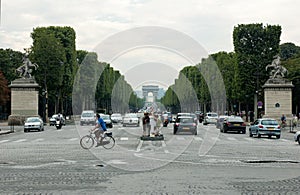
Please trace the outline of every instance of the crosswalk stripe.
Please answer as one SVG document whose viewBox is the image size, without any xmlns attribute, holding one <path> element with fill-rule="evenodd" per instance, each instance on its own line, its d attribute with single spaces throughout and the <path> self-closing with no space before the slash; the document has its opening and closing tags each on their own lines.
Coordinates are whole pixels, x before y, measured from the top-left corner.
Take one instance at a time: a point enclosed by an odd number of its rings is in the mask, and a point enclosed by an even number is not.
<svg viewBox="0 0 300 195">
<path fill-rule="evenodd" d="M 73 138 L 69 139 L 69 141 L 75 141 L 79 139 L 77 138 Z"/>
<path fill-rule="evenodd" d="M 17 143 L 22 142 L 23 142 L 27 140 L 28 139 L 20 139 L 13 142 Z"/>
<path fill-rule="evenodd" d="M 121 137 L 120 140 L 122 141 L 126 141 L 130 138 L 126 137 Z"/>
<path fill-rule="evenodd" d="M 33 142 L 37 142 L 44 141 L 44 138 L 40 138 L 33 140 Z"/>
<path fill-rule="evenodd" d="M 10 141 L 11 140 L 2 140 L 1 139 L 0 144 L 3 143 Z"/>
<path fill-rule="evenodd" d="M 238 139 L 231 137 L 227 137 L 228 140 L 232 141 L 236 141 Z"/>
</svg>

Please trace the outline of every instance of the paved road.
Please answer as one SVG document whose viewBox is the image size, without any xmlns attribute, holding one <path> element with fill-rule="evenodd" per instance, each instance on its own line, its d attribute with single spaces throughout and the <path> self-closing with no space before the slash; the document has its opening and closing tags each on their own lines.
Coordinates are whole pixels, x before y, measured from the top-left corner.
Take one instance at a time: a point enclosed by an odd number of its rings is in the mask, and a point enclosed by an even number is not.
<svg viewBox="0 0 300 195">
<path fill-rule="evenodd" d="M 20 127 L 15 133 L 0 136 L 0 149 L 1 153 L 0 164 L 0 194 L 260 194 L 264 193 L 279 194 L 296 194 L 300 192 L 299 182 L 300 178 L 300 146 L 292 140 L 294 135 L 284 130 L 280 139 L 256 138 L 250 138 L 248 134 L 220 133 L 213 125 L 203 126 L 201 123 L 198 127 L 198 135 L 194 136 L 188 133 L 173 135 L 171 126 L 161 129 L 166 140 L 153 142 L 140 140 L 141 128 L 116 126 L 112 130 L 118 144 L 110 151 L 103 148 L 93 148 L 88 151 L 81 148 L 78 141 L 82 135 L 86 134 L 90 126 L 65 126 L 60 130 L 47 126 L 44 132 L 36 132 L 24 133 Z"/>
</svg>

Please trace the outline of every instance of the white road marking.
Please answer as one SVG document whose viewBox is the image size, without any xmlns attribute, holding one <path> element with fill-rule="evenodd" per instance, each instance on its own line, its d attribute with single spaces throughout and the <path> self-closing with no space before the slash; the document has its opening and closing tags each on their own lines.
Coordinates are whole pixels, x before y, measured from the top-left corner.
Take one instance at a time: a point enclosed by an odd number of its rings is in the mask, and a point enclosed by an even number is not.
<svg viewBox="0 0 300 195">
<path fill-rule="evenodd" d="M 2 140 L 1 139 L 0 144 L 3 143 L 10 141 L 11 140 Z"/>
<path fill-rule="evenodd" d="M 161 141 L 162 146 L 164 149 L 165 154 L 166 153 L 171 153 L 166 149 L 164 148 L 166 148 L 166 144 L 165 141 Z"/>
<path fill-rule="evenodd" d="M 137 146 L 136 152 L 140 152 L 141 148 L 143 144 L 143 140 L 140 140 L 139 143 L 138 148 Z"/>
<path fill-rule="evenodd" d="M 23 142 L 27 140 L 28 139 L 20 139 L 13 142 L 17 143 L 22 142 Z"/>
<path fill-rule="evenodd" d="M 33 140 L 33 142 L 37 142 L 44 141 L 44 138 L 40 138 Z"/>
<path fill-rule="evenodd" d="M 227 137 L 228 140 L 232 141 L 236 141 L 238 139 L 231 137 Z"/>
<path fill-rule="evenodd" d="M 69 139 L 69 141 L 75 141 L 79 139 L 77 138 L 73 138 Z"/>
<path fill-rule="evenodd" d="M 126 141 L 130 138 L 126 137 L 122 137 L 121 136 L 120 141 Z"/>
</svg>

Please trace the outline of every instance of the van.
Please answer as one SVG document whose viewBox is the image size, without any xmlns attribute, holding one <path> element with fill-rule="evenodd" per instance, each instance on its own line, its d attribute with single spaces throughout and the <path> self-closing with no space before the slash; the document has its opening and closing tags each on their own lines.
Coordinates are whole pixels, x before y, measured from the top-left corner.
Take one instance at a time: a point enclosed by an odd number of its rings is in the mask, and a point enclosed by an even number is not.
<svg viewBox="0 0 300 195">
<path fill-rule="evenodd" d="M 86 124 L 91 125 L 89 124 L 95 125 L 95 115 L 94 111 L 90 110 L 86 110 L 82 112 L 80 120 L 80 125 L 82 125 Z"/>
</svg>

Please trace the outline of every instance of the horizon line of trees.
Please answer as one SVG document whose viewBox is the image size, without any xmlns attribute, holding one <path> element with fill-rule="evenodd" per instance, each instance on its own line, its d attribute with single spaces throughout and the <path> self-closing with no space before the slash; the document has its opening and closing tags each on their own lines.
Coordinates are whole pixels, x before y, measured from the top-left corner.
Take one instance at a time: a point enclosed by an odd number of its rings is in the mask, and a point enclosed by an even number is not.
<svg viewBox="0 0 300 195">
<path fill-rule="evenodd" d="M 253 110 L 254 104 L 254 94 L 258 94 L 258 100 L 264 100 L 261 91 L 261 87 L 269 77 L 264 67 L 271 63 L 275 54 L 280 54 L 282 61 L 282 65 L 288 69 L 289 73 L 287 78 L 291 80 L 295 86 L 293 90 L 293 112 L 298 112 L 300 99 L 300 48 L 292 43 L 286 43 L 280 44 L 281 27 L 277 25 L 249 24 L 241 24 L 233 28 L 234 52 L 221 51 L 211 55 L 197 64 L 185 67 L 180 71 L 179 76 L 175 80 L 175 84 L 170 86 L 160 101 L 165 107 L 174 112 L 184 111 L 193 112 L 197 110 L 208 111 L 246 111 Z M 45 116 L 59 112 L 67 115 L 80 114 L 83 109 L 91 109 L 102 112 L 126 112 L 130 110 L 134 111 L 143 106 L 144 100 L 137 97 L 132 88 L 125 80 L 124 76 L 113 69 L 107 62 L 98 62 L 96 53 L 80 50 L 76 51 L 75 42 L 75 31 L 70 27 L 40 27 L 33 29 L 31 36 L 33 40 L 33 44 L 30 49 L 30 60 L 39 65 L 38 69 L 32 73 L 41 87 L 40 92 L 39 115 Z M 18 77 L 15 73 L 16 68 L 21 65 L 24 53 L 10 49 L 0 49 L 0 113 L 10 113 L 10 92 L 7 85 Z M 46 113 L 45 102 L 48 102 L 48 113 Z M 225 93 L 221 92 L 225 87 Z"/>
</svg>

